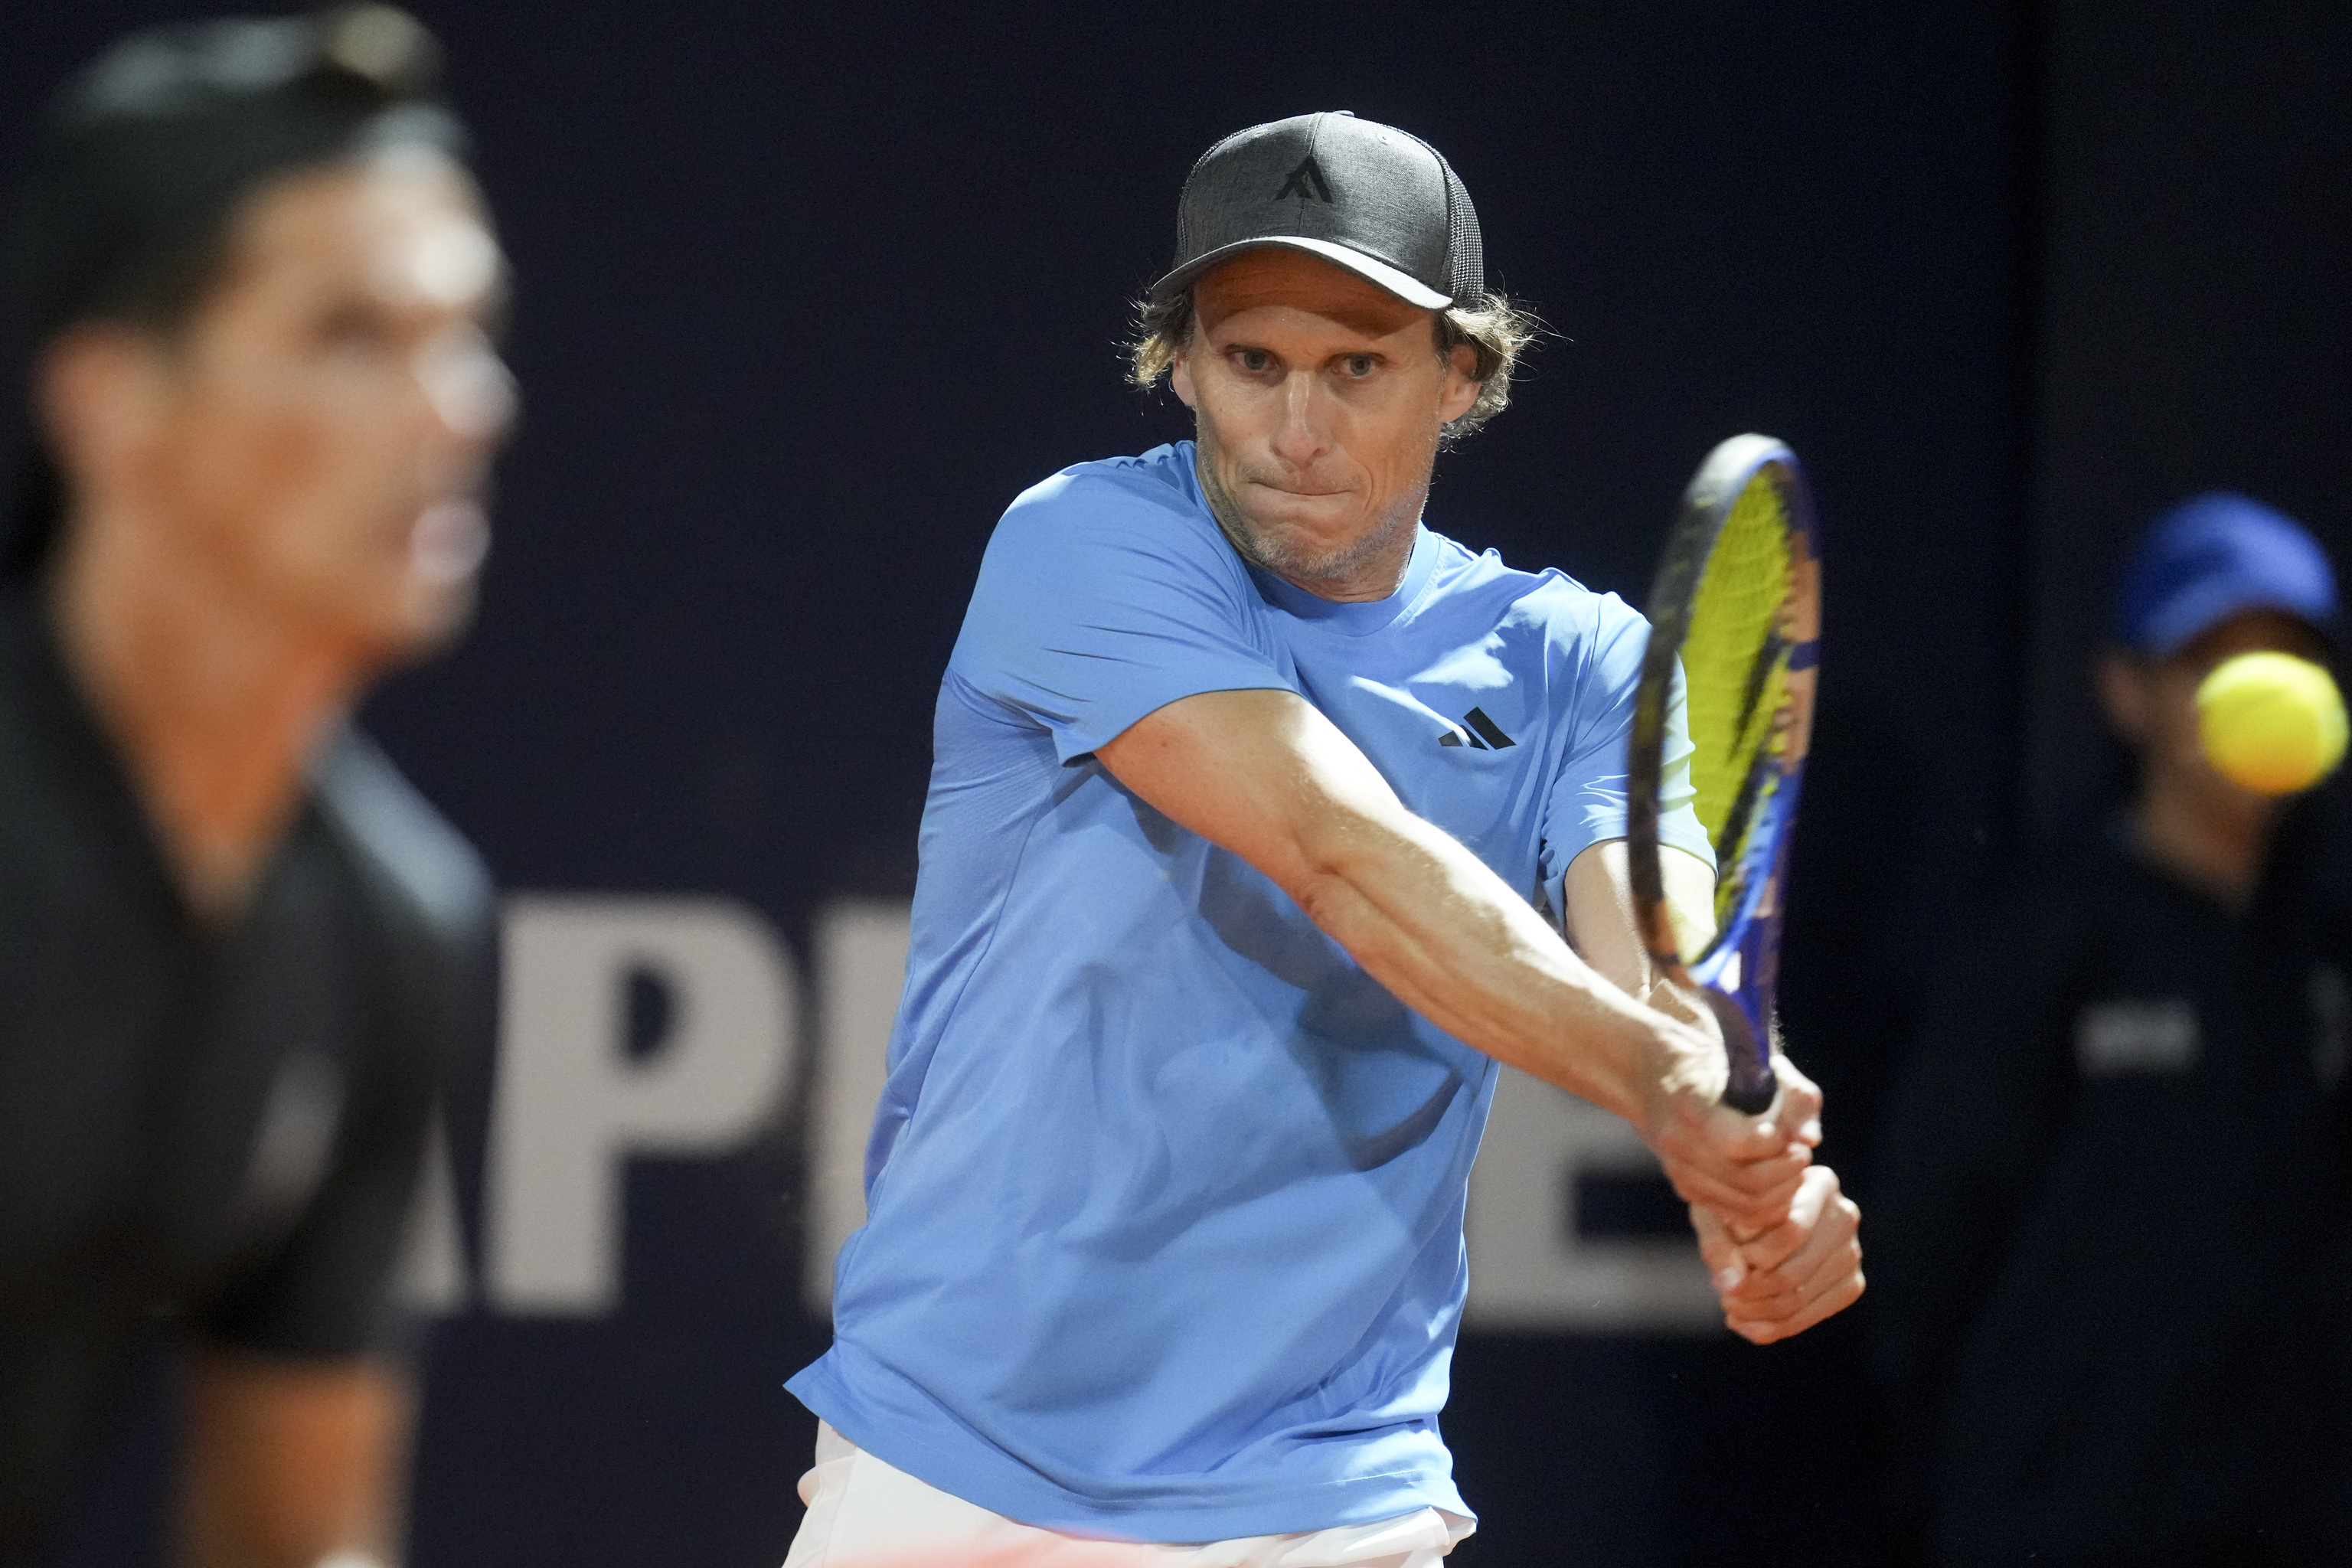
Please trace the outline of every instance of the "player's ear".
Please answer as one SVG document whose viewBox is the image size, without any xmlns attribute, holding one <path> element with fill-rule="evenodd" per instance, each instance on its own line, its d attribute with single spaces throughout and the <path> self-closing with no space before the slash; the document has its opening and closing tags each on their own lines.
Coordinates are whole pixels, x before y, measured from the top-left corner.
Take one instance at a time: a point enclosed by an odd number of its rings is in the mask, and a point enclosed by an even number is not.
<svg viewBox="0 0 2352 1568">
<path fill-rule="evenodd" d="M 1444 364 L 1445 378 L 1441 395 L 1439 413 L 1443 423 L 1450 424 L 1466 415 L 1475 403 L 1484 384 L 1475 378 L 1477 353 L 1469 344 L 1456 342 L 1445 356 Z"/>
<path fill-rule="evenodd" d="M 2094 669 L 2095 682 L 2102 707 L 2111 726 L 2122 739 L 2137 747 L 2149 739 L 2153 725 L 2153 696 L 2149 689 L 2149 670 L 2144 662 L 2117 648 L 2110 647 L 2098 654 Z"/>
<path fill-rule="evenodd" d="M 1172 390 L 1185 406 L 1197 412 L 1198 405 L 1196 390 L 1190 368 L 1188 345 L 1187 349 L 1179 350 L 1171 362 L 1170 383 Z"/>
<path fill-rule="evenodd" d="M 81 489 L 99 477 L 121 474 L 136 448 L 152 436 L 161 412 L 163 374 L 161 346 L 148 334 L 124 327 L 92 324 L 71 329 L 47 348 L 36 365 L 34 394 L 42 432 L 70 487 Z"/>
</svg>

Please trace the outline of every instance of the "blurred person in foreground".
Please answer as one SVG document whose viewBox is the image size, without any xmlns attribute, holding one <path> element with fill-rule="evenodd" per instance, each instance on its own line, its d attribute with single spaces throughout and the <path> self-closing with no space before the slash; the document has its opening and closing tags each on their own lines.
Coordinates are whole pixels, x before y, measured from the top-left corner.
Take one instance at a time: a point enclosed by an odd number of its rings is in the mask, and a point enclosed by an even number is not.
<svg viewBox="0 0 2352 1568">
<path fill-rule="evenodd" d="M 348 721 L 371 679 L 446 642 L 468 617 L 485 539 L 485 466 L 510 420 L 511 384 L 487 335 L 503 275 L 452 117 L 431 95 L 434 41 L 401 11 L 360 6 L 310 17 L 163 26 L 120 41 L 67 85 L 45 119 L 12 239 L 12 288 L 32 445 L 0 635 L 0 1563 L 26 1561 L 105 1437 L 134 1364 L 160 1339 L 178 1352 L 180 1560 L 201 1568 L 363 1563 L 394 1554 L 409 1403 L 388 1298 L 438 1083 L 480 1018 L 490 905 L 479 862 Z"/>
<path fill-rule="evenodd" d="M 2337 1379 L 2347 1323 L 2346 1074 L 2352 932 L 2336 890 L 2318 886 L 2293 806 L 2224 778 L 2200 746 L 2198 691 L 2207 674 L 2231 657 L 2267 649 L 2328 665 L 2336 604 L 2332 570 L 2316 542 L 2290 520 L 2243 497 L 2215 493 L 2187 502 L 2155 521 L 2126 569 L 2096 684 L 2109 725 L 2137 761 L 2137 788 L 2102 833 L 2043 868 L 2010 907 L 1958 948 L 1898 1083 L 1875 1192 L 1874 1353 L 1906 1433 L 1915 1511 L 1930 1516 L 1937 1564 L 2305 1564 L 2352 1561 L 2339 1528 L 2343 1408 Z"/>
<path fill-rule="evenodd" d="M 1141 385 L 1169 374 L 1197 439 L 1067 469 L 1019 497 L 992 535 L 940 696 L 908 978 L 869 1159 L 869 1221 L 840 1253 L 834 1348 L 790 1385 L 824 1420 L 790 1568 L 923 1563 L 1423 1568 L 1472 1530 L 1438 1426 L 1465 1287 L 1463 1220 L 1468 1170 L 1505 1061 L 1624 1115 L 1658 1152 L 1688 1201 L 1730 1325 L 1759 1343 L 1801 1331 L 1860 1294 L 1855 1209 L 1817 1162 L 1819 1091 L 1782 1060 L 1782 1094 L 1756 1119 L 1722 1107 L 1725 1052 L 1707 1009 L 1652 970 L 1633 926 L 1623 850 L 1626 743 L 1646 626 L 1638 613 L 1557 573 L 1518 573 L 1422 526 L 1436 453 L 1500 410 L 1528 319 L 1485 285 L 1480 234 L 1466 190 L 1437 152 L 1406 133 L 1335 111 L 1263 124 L 1223 140 L 1198 162 L 1181 196 L 1177 263 L 1149 292 L 1133 366 Z M 1671 894 L 1705 921 L 1715 880 L 1679 739 L 1664 815 Z"/>
</svg>

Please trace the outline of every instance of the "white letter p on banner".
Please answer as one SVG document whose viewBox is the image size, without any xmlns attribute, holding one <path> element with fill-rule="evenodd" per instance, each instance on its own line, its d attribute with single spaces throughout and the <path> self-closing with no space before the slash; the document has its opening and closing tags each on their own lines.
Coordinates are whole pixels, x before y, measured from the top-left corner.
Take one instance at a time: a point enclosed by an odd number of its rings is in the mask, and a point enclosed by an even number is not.
<svg viewBox="0 0 2352 1568">
<path fill-rule="evenodd" d="M 789 1084 L 797 1057 L 797 993 L 793 965 L 766 921 L 747 907 L 721 899 L 540 895 L 513 897 L 505 905 L 499 1062 L 489 1151 L 487 1271 L 490 1300 L 506 1312 L 601 1316 L 618 1306 L 621 1280 L 622 1179 L 631 1154 L 723 1154 L 757 1136 Z M 643 1060 L 629 1055 L 630 983 L 640 976 L 657 984 L 667 1001 L 668 1027 Z"/>
</svg>

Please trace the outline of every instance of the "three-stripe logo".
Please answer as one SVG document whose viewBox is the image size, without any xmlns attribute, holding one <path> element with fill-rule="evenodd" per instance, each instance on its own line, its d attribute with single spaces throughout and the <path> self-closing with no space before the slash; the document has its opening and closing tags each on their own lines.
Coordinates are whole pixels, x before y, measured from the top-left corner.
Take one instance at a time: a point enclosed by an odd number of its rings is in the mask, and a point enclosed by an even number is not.
<svg viewBox="0 0 2352 1568">
<path fill-rule="evenodd" d="M 1461 723 L 1442 734 L 1438 742 L 1441 746 L 1454 747 L 1467 746 L 1474 749 L 1498 750 L 1508 748 L 1516 743 L 1482 709 L 1474 707 L 1464 718 Z"/>
</svg>

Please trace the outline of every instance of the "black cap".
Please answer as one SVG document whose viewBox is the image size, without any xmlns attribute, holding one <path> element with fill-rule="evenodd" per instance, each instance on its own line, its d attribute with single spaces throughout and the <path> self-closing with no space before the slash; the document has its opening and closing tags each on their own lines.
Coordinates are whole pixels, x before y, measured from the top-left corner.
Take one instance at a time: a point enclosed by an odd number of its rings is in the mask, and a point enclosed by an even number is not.
<svg viewBox="0 0 2352 1568">
<path fill-rule="evenodd" d="M 1483 250 L 1477 220 L 1465 187 L 1443 156 L 1415 136 L 1339 110 L 1295 117 L 1249 128 L 1220 141 L 1197 161 L 1181 195 L 1175 265 L 1148 292 L 1157 301 L 1188 287 L 1212 267 L 1244 250 L 1269 246 L 1302 250 L 1340 265 L 1415 306 L 1438 310 L 1484 292 Z"/>
<path fill-rule="evenodd" d="M 59 329 L 87 315 L 137 316 L 170 307 L 169 295 L 193 281 L 187 267 L 239 198 L 273 174 L 379 147 L 416 142 L 461 155 L 464 132 L 433 92 L 440 50 L 430 34 L 404 10 L 370 3 L 290 17 L 237 17 L 155 26 L 121 39 L 68 83 L 48 108 L 12 237 L 11 282 L 20 350 L 33 348 Z"/>
<path fill-rule="evenodd" d="M 0 362 L 21 374 L 47 340 L 85 319 L 171 325 L 205 286 L 224 226 L 241 198 L 277 174 L 388 147 L 420 146 L 462 157 L 467 138 L 435 90 L 440 51 L 432 35 L 406 12 L 389 5 L 359 3 L 298 16 L 224 18 L 150 27 L 120 39 L 68 81 L 47 107 L 5 249 L 5 294 L 0 300 Z M 21 410 L 25 452 L 13 534 L 0 521 L 0 579 L 37 571 L 54 545 L 64 500 L 57 469 L 31 432 L 28 407 Z"/>
</svg>

